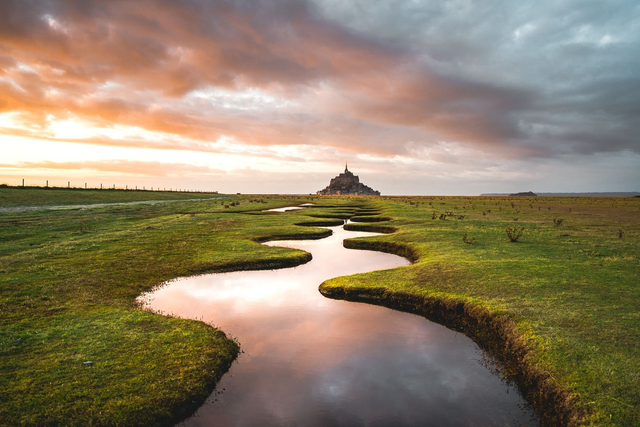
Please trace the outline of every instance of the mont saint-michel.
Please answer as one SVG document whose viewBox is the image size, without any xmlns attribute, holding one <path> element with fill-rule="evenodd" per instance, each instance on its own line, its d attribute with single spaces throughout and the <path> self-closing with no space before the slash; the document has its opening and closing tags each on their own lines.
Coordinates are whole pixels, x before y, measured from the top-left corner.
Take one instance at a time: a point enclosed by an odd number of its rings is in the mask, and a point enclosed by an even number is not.
<svg viewBox="0 0 640 427">
<path fill-rule="evenodd" d="M 379 196 L 380 192 L 372 189 L 359 181 L 359 177 L 350 172 L 346 164 L 344 172 L 333 178 L 325 189 L 321 190 L 316 193 L 318 195 L 374 195 Z"/>
</svg>

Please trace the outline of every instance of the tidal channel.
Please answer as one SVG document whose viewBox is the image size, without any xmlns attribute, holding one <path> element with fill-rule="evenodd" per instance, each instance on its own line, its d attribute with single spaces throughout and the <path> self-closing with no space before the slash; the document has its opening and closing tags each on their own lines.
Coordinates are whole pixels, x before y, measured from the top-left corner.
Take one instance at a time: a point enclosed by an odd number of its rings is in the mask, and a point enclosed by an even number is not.
<svg viewBox="0 0 640 427">
<path fill-rule="evenodd" d="M 268 245 L 301 249 L 311 253 L 313 258 L 309 263 L 293 268 L 264 271 L 246 271 L 206 275 L 179 279 L 141 297 L 148 309 L 187 318 L 199 319 L 212 324 L 240 342 L 242 352 L 204 405 L 181 425 L 190 426 L 528 426 L 539 425 L 532 412 L 527 409 L 516 388 L 505 383 L 483 363 L 483 354 L 476 344 L 465 336 L 418 316 L 372 305 L 327 299 L 318 292 L 318 286 L 329 278 L 371 271 L 407 266 L 409 262 L 404 258 L 379 252 L 345 249 L 341 242 L 346 238 L 376 235 L 371 233 L 345 231 L 342 227 L 330 227 L 334 235 L 320 240 L 268 242 Z"/>
</svg>

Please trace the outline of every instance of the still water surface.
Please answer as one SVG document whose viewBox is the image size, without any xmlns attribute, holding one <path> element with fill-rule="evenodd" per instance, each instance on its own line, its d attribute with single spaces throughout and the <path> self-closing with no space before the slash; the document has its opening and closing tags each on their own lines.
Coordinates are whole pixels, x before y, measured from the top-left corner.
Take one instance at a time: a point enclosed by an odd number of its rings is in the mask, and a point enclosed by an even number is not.
<svg viewBox="0 0 640 427">
<path fill-rule="evenodd" d="M 313 255 L 312 261 L 299 267 L 278 270 L 223 273 L 178 279 L 144 297 L 149 309 L 209 322 L 239 340 L 243 351 L 207 402 L 183 425 L 192 426 L 508 426 L 537 425 L 514 387 L 508 386 L 481 364 L 482 353 L 471 339 L 418 316 L 371 305 L 326 299 L 317 290 L 319 284 L 332 277 L 409 265 L 408 261 L 398 256 L 378 252 L 345 249 L 341 244 L 344 238 L 376 235 L 371 233 L 345 231 L 342 227 L 332 227 L 333 236 L 320 240 L 271 242 L 266 244 L 303 249 Z"/>
<path fill-rule="evenodd" d="M 280 212 L 280 213 L 289 211 L 296 210 L 304 209 L 305 207 L 313 205 L 312 203 L 307 203 L 296 206 L 291 206 L 278 208 L 268 209 L 263 211 L 266 212 Z"/>
</svg>

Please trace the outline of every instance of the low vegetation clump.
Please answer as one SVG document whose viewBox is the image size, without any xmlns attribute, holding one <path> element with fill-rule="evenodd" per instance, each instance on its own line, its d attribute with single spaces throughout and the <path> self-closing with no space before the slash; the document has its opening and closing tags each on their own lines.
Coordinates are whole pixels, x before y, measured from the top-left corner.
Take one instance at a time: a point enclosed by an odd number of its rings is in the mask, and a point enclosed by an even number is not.
<svg viewBox="0 0 640 427">
<path fill-rule="evenodd" d="M 476 243 L 476 237 L 468 238 L 466 233 L 464 233 L 462 239 L 465 244 L 472 245 Z"/>
<path fill-rule="evenodd" d="M 508 238 L 510 242 L 518 242 L 524 233 L 525 228 L 523 227 L 514 226 L 514 227 L 507 226 L 505 230 Z"/>
</svg>

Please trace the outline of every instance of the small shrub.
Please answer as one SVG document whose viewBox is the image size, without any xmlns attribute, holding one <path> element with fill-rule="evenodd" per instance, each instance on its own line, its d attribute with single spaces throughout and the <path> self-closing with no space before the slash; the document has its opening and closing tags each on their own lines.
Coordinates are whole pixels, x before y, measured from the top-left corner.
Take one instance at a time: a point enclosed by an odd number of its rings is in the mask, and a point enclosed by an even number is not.
<svg viewBox="0 0 640 427">
<path fill-rule="evenodd" d="M 472 245 L 476 243 L 476 239 L 477 238 L 473 237 L 470 239 L 467 238 L 467 234 L 466 233 L 464 233 L 462 239 L 465 244 Z"/>
<path fill-rule="evenodd" d="M 525 229 L 524 227 L 520 227 L 516 226 L 513 227 L 507 226 L 505 230 L 510 242 L 518 242 L 518 241 L 522 236 Z"/>
</svg>

